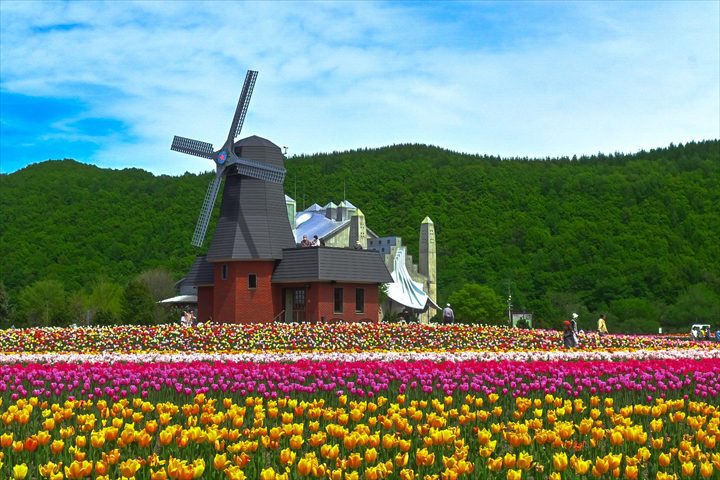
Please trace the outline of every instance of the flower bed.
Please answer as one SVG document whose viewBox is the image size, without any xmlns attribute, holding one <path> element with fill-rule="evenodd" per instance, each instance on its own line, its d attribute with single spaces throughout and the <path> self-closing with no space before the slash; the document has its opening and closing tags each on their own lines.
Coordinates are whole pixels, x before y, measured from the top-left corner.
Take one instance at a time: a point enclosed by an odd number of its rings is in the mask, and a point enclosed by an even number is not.
<svg viewBox="0 0 720 480">
<path fill-rule="evenodd" d="M 50 478 L 53 471 L 62 472 L 65 478 L 166 478 L 432 478 L 545 478 L 583 478 L 621 475 L 625 478 L 663 478 L 674 475 L 710 478 L 720 472 L 718 395 L 720 391 L 720 359 L 706 361 L 578 362 L 503 363 L 499 362 L 430 362 L 218 364 L 214 363 L 55 365 L 51 371 L 40 365 L 6 365 L 1 368 L 4 434 L 0 435 L 0 448 L 8 464 L 0 469 L 9 478 L 23 476 L 23 466 L 33 465 L 39 475 Z"/>
<path fill-rule="evenodd" d="M 497 352 L 552 352 L 562 348 L 561 332 L 552 330 L 527 330 L 490 326 L 481 326 L 368 323 L 337 323 L 333 324 L 253 324 L 249 325 L 205 324 L 189 327 L 169 324 L 150 327 L 136 326 L 77 328 L 37 328 L 0 331 L 0 353 L 89 353 L 118 352 L 122 353 L 201 352 L 219 353 L 268 352 L 310 353 L 315 352 L 447 352 L 466 351 Z M 622 350 L 720 350 L 716 342 L 694 342 L 679 338 L 647 335 L 613 335 L 599 336 L 593 333 L 581 334 L 580 350 L 610 352 Z"/>
<path fill-rule="evenodd" d="M 643 336 L 586 336 L 581 349 L 563 350 L 557 332 L 511 330 L 495 327 L 368 325 L 309 325 L 306 339 L 298 326 L 220 326 L 93 329 L 40 329 L 4 332 L 0 336 L 0 409 L 0 478 L 191 479 L 460 479 L 718 478 L 720 469 L 720 352 L 716 344 Z M 342 338 L 336 343 L 321 339 L 332 332 Z M 349 345 L 372 345 L 366 352 Z M 216 353 L 211 347 L 223 344 L 227 347 Z M 133 347 L 122 349 L 125 340 Z"/>
</svg>

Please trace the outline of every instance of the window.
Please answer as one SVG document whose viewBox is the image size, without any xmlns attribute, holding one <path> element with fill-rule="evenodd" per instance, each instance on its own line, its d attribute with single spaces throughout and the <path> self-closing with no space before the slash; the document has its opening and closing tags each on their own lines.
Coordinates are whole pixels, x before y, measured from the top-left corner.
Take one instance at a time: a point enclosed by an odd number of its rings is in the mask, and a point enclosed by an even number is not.
<svg viewBox="0 0 720 480">
<path fill-rule="evenodd" d="M 294 289 L 293 308 L 295 310 L 305 310 L 305 289 Z"/>
<path fill-rule="evenodd" d="M 222 279 L 225 280 L 228 278 L 228 268 L 227 264 L 223 264 L 222 267 Z"/>
<path fill-rule="evenodd" d="M 355 308 L 355 312 L 358 313 L 364 313 L 364 292 L 365 292 L 364 288 L 356 288 L 356 297 L 355 301 L 356 303 Z"/>
<path fill-rule="evenodd" d="M 334 313 L 343 313 L 343 288 L 335 288 L 334 291 Z"/>
<path fill-rule="evenodd" d="M 248 277 L 248 288 L 251 289 L 256 289 L 257 287 L 257 275 L 255 274 L 249 274 Z"/>
</svg>

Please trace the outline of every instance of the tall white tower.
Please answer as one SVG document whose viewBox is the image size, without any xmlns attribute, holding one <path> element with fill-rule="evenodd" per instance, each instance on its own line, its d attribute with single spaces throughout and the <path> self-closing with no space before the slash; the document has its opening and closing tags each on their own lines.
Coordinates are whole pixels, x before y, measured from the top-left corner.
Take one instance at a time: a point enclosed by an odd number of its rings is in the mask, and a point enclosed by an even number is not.
<svg viewBox="0 0 720 480">
<path fill-rule="evenodd" d="M 432 221 L 429 217 L 425 217 L 421 224 L 419 240 L 419 253 L 418 272 L 426 278 L 424 288 L 424 290 L 433 301 L 437 303 L 437 280 L 436 257 L 436 242 L 434 226 Z M 435 313 L 435 309 L 430 307 L 424 317 L 426 323 Z"/>
</svg>

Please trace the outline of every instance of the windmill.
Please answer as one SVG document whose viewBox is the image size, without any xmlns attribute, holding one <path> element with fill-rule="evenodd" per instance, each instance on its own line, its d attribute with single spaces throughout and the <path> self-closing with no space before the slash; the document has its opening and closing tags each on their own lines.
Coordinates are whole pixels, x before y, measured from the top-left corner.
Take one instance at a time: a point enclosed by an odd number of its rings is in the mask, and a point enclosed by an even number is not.
<svg viewBox="0 0 720 480">
<path fill-rule="evenodd" d="M 212 160 L 216 163 L 216 173 L 207 190 L 192 239 L 192 245 L 200 247 L 203 243 L 216 199 L 223 179 L 229 175 L 240 175 L 270 183 L 283 185 L 285 173 L 284 168 L 238 156 L 236 152 L 235 138 L 240 134 L 258 73 L 257 71 L 248 70 L 226 141 L 219 150 L 215 151 L 212 144 L 175 135 L 171 146 L 171 150 Z"/>
</svg>

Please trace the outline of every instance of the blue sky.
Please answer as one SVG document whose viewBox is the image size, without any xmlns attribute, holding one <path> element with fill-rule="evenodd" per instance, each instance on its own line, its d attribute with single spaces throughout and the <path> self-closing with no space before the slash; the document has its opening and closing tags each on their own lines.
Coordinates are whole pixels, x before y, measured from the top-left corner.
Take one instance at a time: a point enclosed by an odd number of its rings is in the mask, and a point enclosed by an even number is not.
<svg viewBox="0 0 720 480">
<path fill-rule="evenodd" d="M 462 152 L 517 157 L 538 157 L 622 152 L 627 153 L 696 140 L 720 138 L 720 1 L 562 2 L 503 1 L 499 2 L 301 2 L 61 1 L 43 2 L 2 0 L 0 7 L 0 173 L 11 173 L 30 164 L 50 159 L 70 158 L 108 168 L 140 168 L 159 174 L 211 171 L 212 162 L 170 151 L 174 134 L 209 142 L 218 147 L 225 139 L 247 69 L 260 71 L 241 136 L 259 135 L 288 148 L 288 156 L 420 142 Z"/>
</svg>

